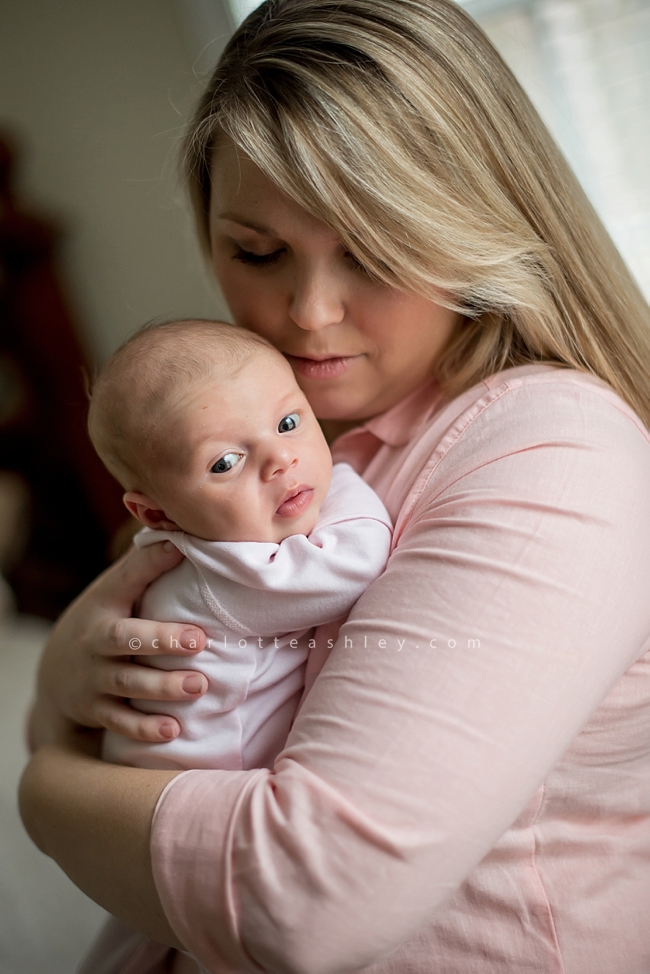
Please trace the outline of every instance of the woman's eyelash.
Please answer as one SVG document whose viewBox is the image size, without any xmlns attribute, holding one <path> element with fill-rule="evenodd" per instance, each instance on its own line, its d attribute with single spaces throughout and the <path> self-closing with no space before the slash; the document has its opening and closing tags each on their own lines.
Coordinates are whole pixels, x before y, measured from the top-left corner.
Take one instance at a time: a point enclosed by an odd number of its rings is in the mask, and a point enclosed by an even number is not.
<svg viewBox="0 0 650 974">
<path fill-rule="evenodd" d="M 232 258 L 246 264 L 257 266 L 267 266 L 276 262 L 283 254 L 284 250 L 280 249 L 269 254 L 264 254 L 260 255 L 253 252 L 247 251 L 242 248 L 238 248 Z"/>
<path fill-rule="evenodd" d="M 268 254 L 257 254 L 239 247 L 233 255 L 233 259 L 245 264 L 256 266 L 268 266 L 277 262 L 284 253 L 284 248 L 281 248 Z M 370 276 L 368 269 L 348 250 L 345 254 L 345 258 L 352 268 Z"/>
<path fill-rule="evenodd" d="M 345 258 L 352 269 L 360 272 L 368 277 L 372 277 L 372 274 L 364 264 L 349 251 L 346 251 Z"/>
</svg>

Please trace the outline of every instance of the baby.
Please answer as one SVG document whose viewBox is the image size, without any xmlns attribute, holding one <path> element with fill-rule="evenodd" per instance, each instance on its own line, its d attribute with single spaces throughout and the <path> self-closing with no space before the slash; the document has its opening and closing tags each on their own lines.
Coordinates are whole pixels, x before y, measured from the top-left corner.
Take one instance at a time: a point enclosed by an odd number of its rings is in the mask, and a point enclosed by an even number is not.
<svg viewBox="0 0 650 974">
<path fill-rule="evenodd" d="M 229 770 L 270 767 L 283 747 L 301 696 L 306 658 L 314 644 L 313 627 L 342 618 L 386 565 L 391 537 L 390 518 L 375 492 L 346 464 L 332 465 L 331 454 L 317 421 L 285 358 L 263 339 L 242 328 L 210 321 L 177 321 L 144 329 L 117 351 L 99 375 L 92 394 L 88 430 L 101 459 L 125 488 L 124 503 L 146 527 L 134 539 L 139 547 L 170 539 L 186 558 L 150 585 L 139 604 L 140 617 L 202 626 L 208 638 L 206 649 L 190 660 L 178 656 L 142 657 L 143 664 L 170 669 L 196 668 L 206 675 L 210 687 L 200 699 L 184 702 L 131 701 L 136 708 L 175 715 L 183 729 L 175 741 L 159 744 L 132 741 L 110 732 L 104 735 L 104 757 L 112 762 L 152 768 L 215 768 Z"/>
</svg>

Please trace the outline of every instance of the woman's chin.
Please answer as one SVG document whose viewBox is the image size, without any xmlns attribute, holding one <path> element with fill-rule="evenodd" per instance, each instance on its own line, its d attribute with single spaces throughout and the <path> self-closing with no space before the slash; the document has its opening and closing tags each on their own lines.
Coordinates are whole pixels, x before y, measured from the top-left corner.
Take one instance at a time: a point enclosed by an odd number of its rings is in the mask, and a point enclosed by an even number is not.
<svg viewBox="0 0 650 974">
<path fill-rule="evenodd" d="M 343 383 L 339 381 L 330 383 L 318 382 L 304 381 L 301 376 L 296 376 L 298 383 L 318 419 L 320 420 L 350 422 L 350 421 L 361 422 L 373 415 L 372 404 L 374 397 L 370 391 L 366 393 L 359 383 Z"/>
<path fill-rule="evenodd" d="M 364 415 L 363 409 L 359 408 L 358 403 L 343 401 L 322 401 L 321 397 L 311 396 L 306 393 L 309 402 L 318 420 L 323 422 L 334 423 L 344 423 L 356 425 L 365 421 L 371 415 Z"/>
</svg>

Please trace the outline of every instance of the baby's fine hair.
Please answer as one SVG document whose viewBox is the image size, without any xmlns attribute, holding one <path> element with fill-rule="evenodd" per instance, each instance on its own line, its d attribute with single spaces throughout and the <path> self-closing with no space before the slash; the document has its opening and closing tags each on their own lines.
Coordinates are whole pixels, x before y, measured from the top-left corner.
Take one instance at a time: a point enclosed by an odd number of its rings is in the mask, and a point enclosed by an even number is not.
<svg viewBox="0 0 650 974">
<path fill-rule="evenodd" d="M 130 338 L 108 359 L 92 385 L 88 418 L 88 431 L 94 447 L 107 468 L 126 489 L 146 489 L 148 482 L 147 470 L 165 448 L 164 431 L 160 432 L 160 423 L 165 413 L 178 407 L 189 387 L 198 382 L 230 374 L 259 352 L 280 355 L 265 339 L 245 329 L 222 322 L 198 319 L 148 323 Z"/>
</svg>

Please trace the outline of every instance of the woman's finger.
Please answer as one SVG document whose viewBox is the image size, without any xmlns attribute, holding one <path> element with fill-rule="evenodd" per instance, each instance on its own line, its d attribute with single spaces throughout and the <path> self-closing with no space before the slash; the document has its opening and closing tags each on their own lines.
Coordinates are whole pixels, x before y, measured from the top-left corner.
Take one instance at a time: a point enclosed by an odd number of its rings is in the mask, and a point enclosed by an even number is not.
<svg viewBox="0 0 650 974">
<path fill-rule="evenodd" d="M 180 670 L 168 671 L 146 666 L 139 666 L 131 661 L 111 660 L 98 661 L 93 674 L 94 691 L 100 694 L 141 700 L 145 699 L 161 701 L 166 700 L 183 700 L 194 699 L 202 695 L 208 689 L 208 679 L 197 670 Z"/>
<path fill-rule="evenodd" d="M 66 611 L 52 631 L 41 660 L 38 682 L 40 726 L 33 738 L 35 746 L 50 735 L 60 719 L 91 728 L 110 727 L 128 737 L 148 741 L 169 740 L 181 731 L 177 720 L 158 714 L 146 715 L 128 706 L 123 698 L 141 699 L 186 700 L 199 697 L 207 686 L 207 678 L 193 672 L 163 671 L 132 663 L 128 658 L 153 655 L 194 655 L 206 646 L 206 637 L 202 630 L 187 624 L 171 624 L 130 618 L 134 602 L 152 580 L 179 563 L 182 557 L 174 545 L 156 544 L 145 550 L 134 549 L 87 588 Z"/>
<path fill-rule="evenodd" d="M 96 652 L 101 655 L 117 656 L 130 655 L 138 656 L 157 655 L 194 655 L 205 647 L 206 637 L 202 630 L 187 624 L 163 623 L 142 619 L 121 617 L 107 619 L 106 638 L 96 644 Z"/>
<path fill-rule="evenodd" d="M 180 725 L 176 719 L 167 715 L 149 715 L 141 713 L 113 697 L 106 697 L 96 704 L 96 714 L 102 726 L 109 730 L 131 739 L 155 743 L 168 741 L 177 737 L 181 730 Z"/>
</svg>

